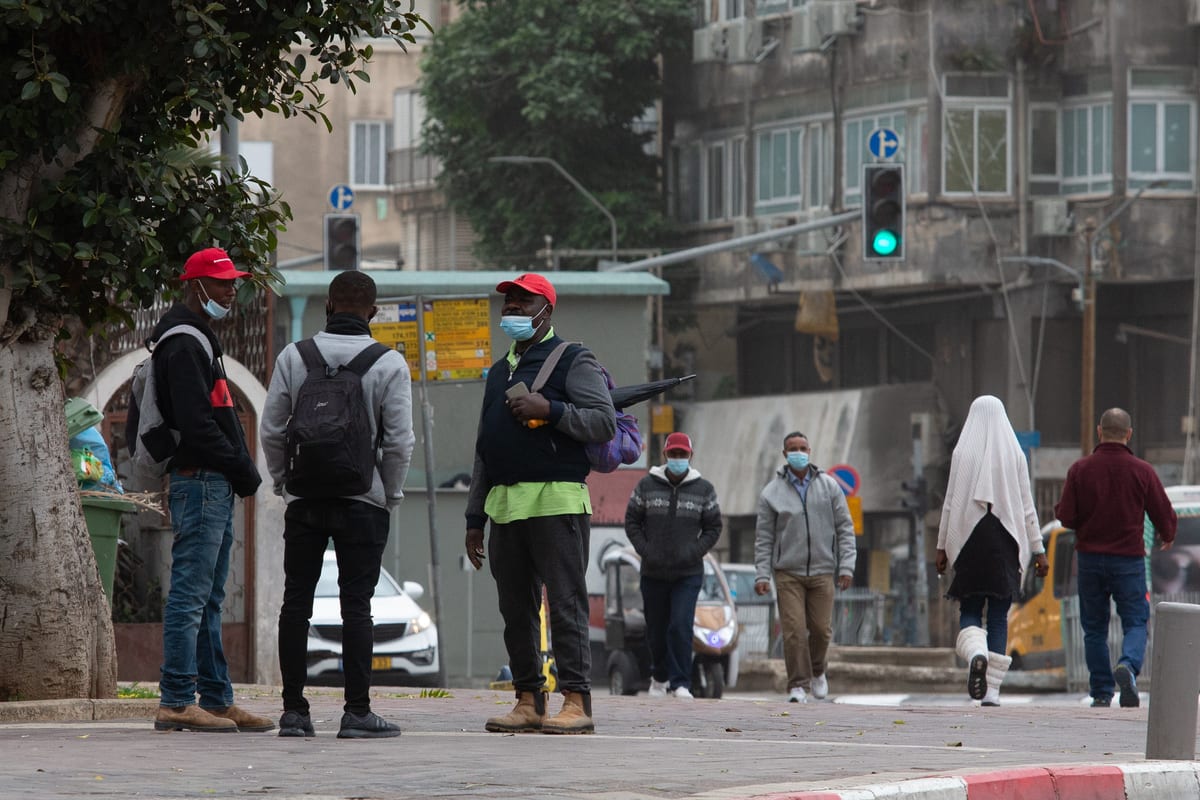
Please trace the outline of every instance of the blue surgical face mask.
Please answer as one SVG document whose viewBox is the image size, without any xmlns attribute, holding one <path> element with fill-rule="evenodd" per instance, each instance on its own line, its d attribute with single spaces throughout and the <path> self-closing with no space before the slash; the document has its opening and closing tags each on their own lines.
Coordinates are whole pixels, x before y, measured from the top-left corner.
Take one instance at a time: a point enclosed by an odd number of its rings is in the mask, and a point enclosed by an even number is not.
<svg viewBox="0 0 1200 800">
<path fill-rule="evenodd" d="M 802 470 L 807 468 L 809 464 L 809 453 L 802 451 L 788 451 L 786 455 L 787 462 L 790 467 L 796 470 Z"/>
<path fill-rule="evenodd" d="M 525 342 L 534 336 L 536 327 L 535 321 L 549 306 L 543 306 L 542 310 L 533 316 L 507 315 L 501 316 L 500 327 L 509 337 L 518 342 Z"/>
<path fill-rule="evenodd" d="M 203 305 L 203 308 L 206 314 L 215 320 L 219 320 L 225 317 L 232 308 L 223 306 L 218 303 L 210 297 L 208 295 L 202 283 L 198 283 L 200 290 L 203 292 L 206 299 Z"/>
<path fill-rule="evenodd" d="M 668 458 L 666 461 L 666 469 L 670 472 L 677 475 L 683 475 L 687 473 L 689 469 L 689 459 L 685 458 Z"/>
</svg>

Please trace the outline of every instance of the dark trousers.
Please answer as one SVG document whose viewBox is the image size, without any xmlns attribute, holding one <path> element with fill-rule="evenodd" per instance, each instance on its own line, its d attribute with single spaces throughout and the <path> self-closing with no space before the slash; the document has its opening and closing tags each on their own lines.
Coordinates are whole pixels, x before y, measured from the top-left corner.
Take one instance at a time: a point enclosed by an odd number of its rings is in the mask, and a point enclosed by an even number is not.
<svg viewBox="0 0 1200 800">
<path fill-rule="evenodd" d="M 278 642 L 284 710 L 308 713 L 309 705 L 303 694 L 307 676 L 307 644 L 309 621 L 313 612 L 314 593 L 322 570 L 324 553 L 331 538 L 337 555 L 339 593 L 342 621 L 342 653 L 345 687 L 345 710 L 362 716 L 370 710 L 369 696 L 373 645 L 373 626 L 371 602 L 380 573 L 382 556 L 388 535 L 390 518 L 386 510 L 360 501 L 333 499 L 329 500 L 295 500 L 288 505 L 285 516 L 284 594 L 278 627 Z"/>
<path fill-rule="evenodd" d="M 672 580 L 662 580 L 644 576 L 640 579 L 646 625 L 646 636 L 651 656 L 652 675 L 655 681 L 668 682 L 670 691 L 682 686 L 690 689 L 693 658 L 693 629 L 696 604 L 703 577 L 699 574 Z"/>
<path fill-rule="evenodd" d="M 543 585 L 547 593 L 552 649 L 557 667 L 559 685 L 562 690 L 589 693 L 591 662 L 588 632 L 588 602 L 585 573 L 589 556 L 590 517 L 586 513 L 531 518 L 506 524 L 492 523 L 488 543 L 491 572 L 496 581 L 500 613 L 504 621 L 504 638 L 515 690 L 524 691 L 542 691 L 545 679 L 541 672 L 539 618 Z"/>
</svg>

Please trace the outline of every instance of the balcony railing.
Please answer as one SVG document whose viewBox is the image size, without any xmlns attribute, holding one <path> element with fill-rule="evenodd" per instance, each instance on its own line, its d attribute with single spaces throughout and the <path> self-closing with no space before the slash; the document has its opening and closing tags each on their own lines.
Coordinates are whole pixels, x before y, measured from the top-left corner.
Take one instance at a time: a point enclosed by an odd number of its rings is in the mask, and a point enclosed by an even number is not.
<svg viewBox="0 0 1200 800">
<path fill-rule="evenodd" d="M 440 160 L 432 156 L 423 154 L 417 147 L 391 150 L 389 156 L 391 173 L 394 187 L 401 190 L 429 188 L 433 186 L 442 168 Z"/>
</svg>

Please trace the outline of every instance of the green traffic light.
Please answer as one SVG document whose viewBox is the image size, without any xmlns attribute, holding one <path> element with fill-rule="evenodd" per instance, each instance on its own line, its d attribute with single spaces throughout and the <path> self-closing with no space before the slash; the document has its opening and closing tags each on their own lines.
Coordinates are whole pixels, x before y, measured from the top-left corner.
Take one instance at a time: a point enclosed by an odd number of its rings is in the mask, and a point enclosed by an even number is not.
<svg viewBox="0 0 1200 800">
<path fill-rule="evenodd" d="M 899 244 L 898 238 L 894 232 L 885 229 L 875 233 L 872 243 L 872 250 L 876 255 L 885 256 L 892 255 L 896 250 Z"/>
</svg>

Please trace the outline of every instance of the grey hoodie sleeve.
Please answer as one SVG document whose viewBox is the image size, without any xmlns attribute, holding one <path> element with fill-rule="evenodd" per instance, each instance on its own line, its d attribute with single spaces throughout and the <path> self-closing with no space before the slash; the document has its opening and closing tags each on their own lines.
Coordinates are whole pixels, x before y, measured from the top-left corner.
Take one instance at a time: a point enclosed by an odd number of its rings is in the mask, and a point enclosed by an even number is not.
<svg viewBox="0 0 1200 800">
<path fill-rule="evenodd" d="M 767 488 L 759 496 L 757 511 L 755 543 L 755 551 L 756 581 L 770 580 L 773 572 L 773 557 L 777 534 L 777 512 L 767 498 Z"/>
<path fill-rule="evenodd" d="M 852 576 L 855 570 L 857 547 L 852 518 L 850 514 L 846 497 L 839 487 L 835 484 L 834 489 L 831 493 L 833 498 L 833 512 L 836 535 L 837 559 L 837 576 L 845 575 Z"/>
<path fill-rule="evenodd" d="M 403 486 L 410 466 L 415 440 L 412 418 L 412 399 L 411 376 L 407 363 L 401 355 L 394 351 L 384 357 L 395 363 L 382 386 L 380 408 L 380 421 L 382 428 L 379 455 L 379 470 L 385 492 L 386 503 L 389 508 L 399 505 L 403 498 Z"/>
<path fill-rule="evenodd" d="M 260 426 L 260 439 L 266 459 L 275 494 L 282 494 L 286 463 L 285 428 L 292 414 L 293 404 L 290 380 L 295 361 L 299 361 L 299 356 L 294 344 L 289 344 L 280 353 L 276 361 L 266 399 Z"/>
<path fill-rule="evenodd" d="M 566 391 L 569 402 L 551 401 L 550 419 L 559 431 L 580 442 L 608 442 L 616 435 L 616 420 L 610 392 L 602 374 L 597 360 L 590 350 L 584 348 L 572 362 L 566 377 Z"/>
</svg>

